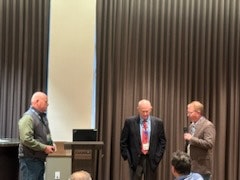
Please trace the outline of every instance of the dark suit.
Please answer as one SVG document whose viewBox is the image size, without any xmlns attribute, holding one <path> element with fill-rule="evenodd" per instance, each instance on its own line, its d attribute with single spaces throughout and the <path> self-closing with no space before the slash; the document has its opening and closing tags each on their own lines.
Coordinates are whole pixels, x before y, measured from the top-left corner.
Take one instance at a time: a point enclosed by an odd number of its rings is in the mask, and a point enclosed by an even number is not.
<svg viewBox="0 0 240 180">
<path fill-rule="evenodd" d="M 142 155 L 141 148 L 141 144 L 140 125 L 141 121 L 139 116 L 132 116 L 134 117 L 127 118 L 125 121 L 123 129 L 122 129 L 120 145 L 121 149 L 121 154 L 124 160 L 128 160 L 130 166 L 133 172 L 136 171 L 137 167 L 141 160 L 140 160 Z M 150 142 L 149 149 L 147 157 L 150 165 L 150 168 L 154 173 L 158 165 L 162 158 L 165 150 L 166 142 L 165 134 L 164 129 L 163 122 L 159 118 L 152 116 L 150 116 L 151 125 Z"/>
</svg>

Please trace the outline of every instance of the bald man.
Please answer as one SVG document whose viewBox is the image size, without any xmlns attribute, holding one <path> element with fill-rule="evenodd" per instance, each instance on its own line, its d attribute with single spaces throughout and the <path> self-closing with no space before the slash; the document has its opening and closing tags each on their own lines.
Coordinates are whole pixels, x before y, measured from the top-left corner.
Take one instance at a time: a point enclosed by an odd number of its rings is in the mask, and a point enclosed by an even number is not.
<svg viewBox="0 0 240 180">
<path fill-rule="evenodd" d="M 46 113 L 48 105 L 48 98 L 46 94 L 42 92 L 37 92 L 33 94 L 31 100 L 31 104 L 30 108 L 26 111 L 18 123 L 19 129 L 19 136 L 20 140 L 19 147 L 19 180 L 44 180 L 45 164 L 46 159 L 47 155 L 55 151 L 55 147 L 52 140 L 47 118 Z"/>
<path fill-rule="evenodd" d="M 150 101 L 145 99 L 143 99 L 138 102 L 137 111 L 138 109 L 138 115 L 133 116 L 126 119 L 122 130 L 120 144 L 121 150 L 121 154 L 124 160 L 128 160 L 130 168 L 130 172 L 131 180 L 142 180 L 142 177 L 144 177 L 144 180 L 156 180 L 157 178 L 156 174 L 156 170 L 163 156 L 165 150 L 166 142 L 165 134 L 164 130 L 163 121 L 157 117 L 151 116 L 152 107 Z"/>
<path fill-rule="evenodd" d="M 79 171 L 77 171 L 72 174 L 69 179 L 70 180 L 92 180 L 91 176 L 87 171 L 81 170 Z"/>
</svg>

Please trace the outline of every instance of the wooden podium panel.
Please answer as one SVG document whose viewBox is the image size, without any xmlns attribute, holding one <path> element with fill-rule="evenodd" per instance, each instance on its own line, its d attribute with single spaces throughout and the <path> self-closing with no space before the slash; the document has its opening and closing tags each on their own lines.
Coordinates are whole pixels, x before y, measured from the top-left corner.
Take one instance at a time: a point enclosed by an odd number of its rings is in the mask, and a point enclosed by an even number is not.
<svg viewBox="0 0 240 180">
<path fill-rule="evenodd" d="M 98 156 L 102 157 L 102 151 L 101 151 L 104 144 L 102 141 L 76 141 L 72 142 L 65 142 L 64 144 L 64 148 L 67 149 L 71 149 L 72 151 L 72 173 L 76 171 L 83 170 L 85 170 L 89 172 L 94 180 L 96 179 L 97 175 L 97 160 Z"/>
</svg>

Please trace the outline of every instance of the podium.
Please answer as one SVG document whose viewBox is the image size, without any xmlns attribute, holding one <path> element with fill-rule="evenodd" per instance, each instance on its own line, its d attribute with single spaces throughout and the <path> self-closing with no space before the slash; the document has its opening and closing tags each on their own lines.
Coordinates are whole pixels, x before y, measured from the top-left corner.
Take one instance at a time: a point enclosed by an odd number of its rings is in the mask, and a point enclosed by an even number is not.
<svg viewBox="0 0 240 180">
<path fill-rule="evenodd" d="M 19 141 L 18 139 L 10 138 L 3 138 L 5 139 L 0 139 L 0 175 L 1 179 L 18 180 L 19 163 L 18 158 L 18 147 Z"/>
<path fill-rule="evenodd" d="M 98 156 L 101 157 L 102 157 L 102 148 L 104 144 L 102 141 L 75 141 L 73 142 L 65 142 L 64 145 L 64 149 L 71 149 L 72 151 L 72 173 L 76 171 L 83 170 L 88 171 L 91 175 L 93 180 L 96 180 L 97 174 L 97 160 Z"/>
</svg>

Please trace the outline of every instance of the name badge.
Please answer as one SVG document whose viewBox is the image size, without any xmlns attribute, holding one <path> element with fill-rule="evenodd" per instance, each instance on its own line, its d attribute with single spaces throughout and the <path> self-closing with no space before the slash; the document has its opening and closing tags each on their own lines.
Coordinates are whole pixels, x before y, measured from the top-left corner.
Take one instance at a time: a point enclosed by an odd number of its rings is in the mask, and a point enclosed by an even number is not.
<svg viewBox="0 0 240 180">
<path fill-rule="evenodd" d="M 53 145 L 52 138 L 51 140 L 51 135 L 49 134 L 47 134 L 47 144 L 49 145 Z"/>
<path fill-rule="evenodd" d="M 143 146 L 143 150 L 148 151 L 149 149 L 149 143 L 144 143 Z"/>
</svg>

